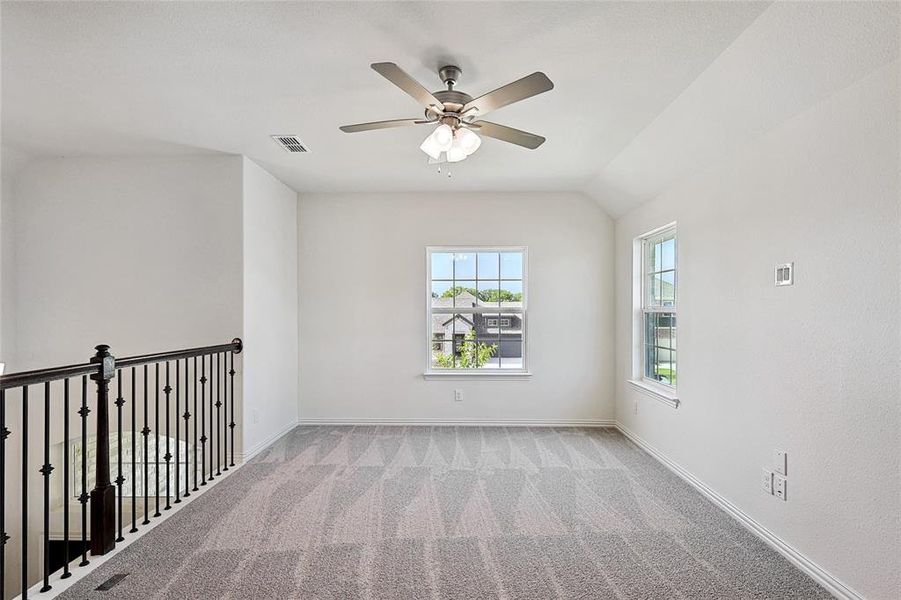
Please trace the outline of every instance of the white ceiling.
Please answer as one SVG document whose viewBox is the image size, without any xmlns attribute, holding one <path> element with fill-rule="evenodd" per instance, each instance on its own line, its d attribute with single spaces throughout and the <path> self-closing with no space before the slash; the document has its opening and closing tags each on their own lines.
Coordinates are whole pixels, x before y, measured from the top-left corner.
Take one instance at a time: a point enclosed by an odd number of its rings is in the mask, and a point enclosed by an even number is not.
<svg viewBox="0 0 901 600">
<path fill-rule="evenodd" d="M 246 154 L 297 191 L 583 190 L 616 216 L 658 193 L 673 181 L 747 139 L 761 133 L 898 56 L 897 5 L 713 3 L 335 3 L 2 3 L 2 144 L 39 156 L 217 153 Z M 546 136 L 549 140 L 535 152 L 488 139 L 472 158 L 454 169 L 453 179 L 438 176 L 417 147 L 428 130 L 419 127 L 350 134 L 338 131 L 341 124 L 421 115 L 417 104 L 369 68 L 374 61 L 394 61 L 431 89 L 441 89 L 436 67 L 453 62 L 464 69 L 458 88 L 475 96 L 539 69 L 557 84 L 553 91 L 493 113 L 489 119 Z M 313 150 L 309 155 L 288 155 L 268 135 L 296 134 Z"/>
</svg>

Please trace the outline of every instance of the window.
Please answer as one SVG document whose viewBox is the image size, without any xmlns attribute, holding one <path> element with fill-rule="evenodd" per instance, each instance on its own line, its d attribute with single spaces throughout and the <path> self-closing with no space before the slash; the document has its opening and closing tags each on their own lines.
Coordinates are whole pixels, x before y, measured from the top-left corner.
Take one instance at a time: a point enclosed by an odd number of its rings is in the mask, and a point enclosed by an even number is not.
<svg viewBox="0 0 901 600">
<path fill-rule="evenodd" d="M 677 381 L 677 264 L 676 227 L 672 225 L 651 233 L 641 238 L 641 312 L 642 348 L 641 375 L 643 379 L 675 389 Z"/>
<path fill-rule="evenodd" d="M 526 248 L 428 248 L 427 253 L 428 275 L 428 354 L 427 373 L 469 372 L 514 374 L 526 372 L 525 322 L 526 318 Z"/>
</svg>

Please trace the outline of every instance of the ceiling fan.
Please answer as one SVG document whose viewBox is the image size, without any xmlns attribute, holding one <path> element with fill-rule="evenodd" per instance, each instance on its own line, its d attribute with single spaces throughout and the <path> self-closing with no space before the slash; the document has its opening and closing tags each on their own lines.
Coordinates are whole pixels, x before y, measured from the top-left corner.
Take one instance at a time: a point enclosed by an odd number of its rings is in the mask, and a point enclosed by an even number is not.
<svg viewBox="0 0 901 600">
<path fill-rule="evenodd" d="M 438 125 L 419 148 L 430 156 L 430 163 L 459 162 L 475 152 L 481 144 L 479 134 L 530 149 L 536 149 L 545 141 L 545 137 L 480 119 L 482 116 L 492 111 L 553 89 L 554 85 L 544 73 L 536 72 L 476 98 L 454 88 L 462 72 L 457 66 L 443 66 L 437 73 L 448 89 L 432 93 L 394 63 L 372 63 L 372 68 L 422 105 L 425 109 L 424 118 L 412 119 L 398 119 L 341 126 L 342 132 L 349 133 L 415 125 Z"/>
</svg>

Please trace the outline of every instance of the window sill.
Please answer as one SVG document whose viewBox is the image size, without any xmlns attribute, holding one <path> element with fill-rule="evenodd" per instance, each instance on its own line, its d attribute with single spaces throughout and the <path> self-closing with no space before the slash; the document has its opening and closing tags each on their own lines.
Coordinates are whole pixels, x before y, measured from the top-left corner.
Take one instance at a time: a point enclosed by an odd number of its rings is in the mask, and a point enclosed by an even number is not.
<svg viewBox="0 0 901 600">
<path fill-rule="evenodd" d="M 632 387 L 641 392 L 652 397 L 657 400 L 674 408 L 679 408 L 680 401 L 675 391 L 666 389 L 661 386 L 646 382 L 642 380 L 631 379 L 627 381 Z"/>
<path fill-rule="evenodd" d="M 489 379 L 493 378 L 498 379 L 518 379 L 529 378 L 532 376 L 531 372 L 521 371 L 514 371 L 510 372 L 496 371 L 477 372 L 469 371 L 446 372 L 428 371 L 422 374 L 424 379 L 447 379 L 470 378 L 480 379 L 485 378 Z"/>
</svg>

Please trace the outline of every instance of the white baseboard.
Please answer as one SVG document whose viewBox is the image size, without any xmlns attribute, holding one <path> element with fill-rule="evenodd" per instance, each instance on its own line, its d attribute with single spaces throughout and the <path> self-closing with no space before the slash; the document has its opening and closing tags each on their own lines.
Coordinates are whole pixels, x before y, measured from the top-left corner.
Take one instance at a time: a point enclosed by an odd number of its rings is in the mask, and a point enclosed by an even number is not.
<svg viewBox="0 0 901 600">
<path fill-rule="evenodd" d="M 747 529 L 765 542 L 836 597 L 842 600 L 866 600 L 862 596 L 781 538 L 723 497 L 689 472 L 620 423 L 616 423 L 616 428 L 638 446 L 699 491 L 716 505 L 738 521 Z"/>
<path fill-rule="evenodd" d="M 428 426 L 520 426 L 543 427 L 616 427 L 616 420 L 588 419 L 431 419 L 393 419 L 371 418 L 339 419 L 317 419 L 301 419 L 298 425 L 375 425 L 398 426 L 413 426 L 417 425 Z"/>
<path fill-rule="evenodd" d="M 281 438 L 299 425 L 298 421 L 294 421 L 289 423 L 281 429 L 238 455 L 238 458 L 242 464 L 247 462 Z"/>
</svg>

